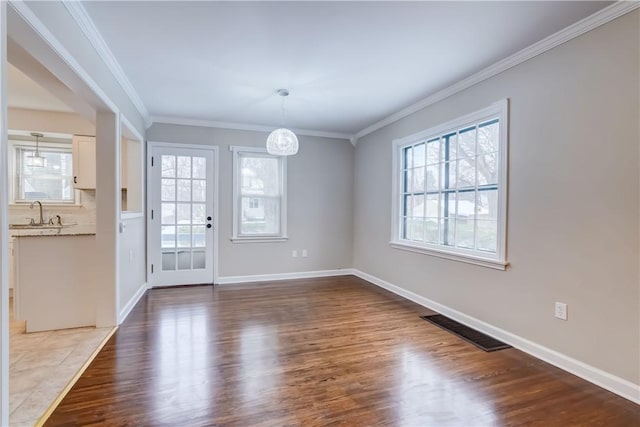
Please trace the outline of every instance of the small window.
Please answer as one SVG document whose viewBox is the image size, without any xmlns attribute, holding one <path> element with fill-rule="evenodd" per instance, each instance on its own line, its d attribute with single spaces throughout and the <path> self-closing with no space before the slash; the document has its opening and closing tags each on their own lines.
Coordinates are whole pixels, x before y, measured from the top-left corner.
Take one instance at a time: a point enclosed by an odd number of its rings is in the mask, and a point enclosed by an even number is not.
<svg viewBox="0 0 640 427">
<path fill-rule="evenodd" d="M 394 200 L 392 246 L 492 267 L 504 269 L 506 264 L 505 255 L 506 216 L 507 105 L 506 100 L 488 108 L 412 136 L 394 142 Z"/>
<path fill-rule="evenodd" d="M 38 200 L 44 203 L 75 203 L 75 191 L 73 186 L 72 153 L 71 144 L 62 144 L 40 144 L 39 152 L 46 160 L 44 167 L 28 166 L 28 157 L 33 155 L 35 147 L 24 141 L 17 141 L 12 144 L 14 156 L 13 200 L 15 203 L 28 202 Z"/>
<path fill-rule="evenodd" d="M 286 158 L 267 154 L 266 150 L 262 149 L 245 147 L 232 147 L 234 172 L 233 181 L 234 212 L 233 217 L 233 241 L 275 241 L 287 239 L 286 226 Z"/>
</svg>

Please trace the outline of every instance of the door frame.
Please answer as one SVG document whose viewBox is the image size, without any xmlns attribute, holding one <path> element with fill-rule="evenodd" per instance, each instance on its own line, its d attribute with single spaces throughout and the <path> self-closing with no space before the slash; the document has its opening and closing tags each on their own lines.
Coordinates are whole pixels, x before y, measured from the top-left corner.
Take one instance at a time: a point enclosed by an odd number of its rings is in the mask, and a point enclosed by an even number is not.
<svg viewBox="0 0 640 427">
<path fill-rule="evenodd" d="M 211 151 L 213 155 L 213 165 L 214 169 L 213 174 L 213 234 L 213 284 L 218 284 L 218 223 L 219 209 L 218 205 L 219 183 L 219 147 L 214 145 L 174 143 L 154 141 L 147 141 L 146 150 L 146 195 L 145 199 L 146 209 L 146 251 L 147 255 L 146 260 L 147 282 L 150 283 L 151 271 L 150 252 L 152 248 L 150 244 L 151 229 L 152 225 L 150 220 L 152 207 L 151 198 L 152 192 L 149 187 L 151 182 L 151 176 L 152 171 L 151 164 L 152 153 L 154 148 L 192 149 L 207 150 Z M 174 286 L 176 285 L 153 285 L 150 287 L 161 287 Z"/>
</svg>

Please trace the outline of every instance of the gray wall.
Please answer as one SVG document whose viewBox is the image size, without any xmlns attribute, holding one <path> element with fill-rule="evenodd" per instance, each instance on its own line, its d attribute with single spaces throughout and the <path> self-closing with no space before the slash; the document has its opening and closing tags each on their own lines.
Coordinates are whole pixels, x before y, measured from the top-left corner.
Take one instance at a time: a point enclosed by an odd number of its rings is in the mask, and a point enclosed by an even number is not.
<svg viewBox="0 0 640 427">
<path fill-rule="evenodd" d="M 203 127 L 154 124 L 147 132 L 147 141 L 214 145 L 219 147 L 219 277 L 325 270 L 352 267 L 352 245 L 353 146 L 346 140 L 299 136 L 300 148 L 298 154 L 287 159 L 288 177 L 288 241 L 275 243 L 231 243 L 232 227 L 232 156 L 228 148 L 230 145 L 264 147 L 268 133 Z M 308 258 L 300 258 L 301 249 L 308 249 Z M 298 250 L 298 258 L 292 258 L 291 253 L 294 249 Z"/>
<path fill-rule="evenodd" d="M 356 147 L 354 197 L 354 267 L 483 321 L 638 384 L 640 380 L 639 209 L 639 12 L 633 12 L 361 139 Z M 394 138 L 406 136 L 481 108 L 501 98 L 510 98 L 508 258 L 512 266 L 505 272 L 390 248 L 391 145 Z M 554 301 L 568 302 L 569 321 L 565 322 L 554 318 Z"/>
</svg>

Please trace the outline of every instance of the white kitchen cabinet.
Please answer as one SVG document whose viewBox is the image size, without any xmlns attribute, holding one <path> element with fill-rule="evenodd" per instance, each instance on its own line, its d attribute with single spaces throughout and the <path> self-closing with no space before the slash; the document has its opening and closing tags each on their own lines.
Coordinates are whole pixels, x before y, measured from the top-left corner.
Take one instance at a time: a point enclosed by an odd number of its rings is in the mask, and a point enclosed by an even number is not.
<svg viewBox="0 0 640 427">
<path fill-rule="evenodd" d="M 95 326 L 96 308 L 96 277 L 95 264 L 100 261 L 96 251 L 95 235 L 17 236 L 14 241 L 16 285 L 14 298 L 17 319 L 26 321 L 26 332 L 33 332 L 91 326 Z"/>
<path fill-rule="evenodd" d="M 96 189 L 96 142 L 95 137 L 91 136 L 74 135 L 72 139 L 72 151 L 74 180 L 74 188 L 79 189 Z"/>
<path fill-rule="evenodd" d="M 72 141 L 72 149 L 74 180 L 74 189 L 93 190 L 96 188 L 96 139 L 92 136 L 74 135 Z M 121 188 L 126 190 L 127 176 L 126 172 L 127 168 L 127 147 L 126 140 L 123 139 L 121 146 Z"/>
</svg>

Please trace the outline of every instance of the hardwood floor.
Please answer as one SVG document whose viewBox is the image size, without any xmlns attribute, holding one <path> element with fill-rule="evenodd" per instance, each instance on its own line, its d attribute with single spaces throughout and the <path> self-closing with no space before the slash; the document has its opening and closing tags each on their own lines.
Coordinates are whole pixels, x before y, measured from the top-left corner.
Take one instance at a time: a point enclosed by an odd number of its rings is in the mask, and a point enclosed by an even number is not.
<svg viewBox="0 0 640 427">
<path fill-rule="evenodd" d="M 45 424 L 51 426 L 63 425 L 270 426 L 293 425 L 307 426 L 344 425 L 460 426 L 527 425 L 556 426 L 640 426 L 640 406 L 512 348 L 489 354 L 417 317 L 430 311 L 351 276 L 218 287 L 205 286 L 149 290 Z"/>
</svg>

